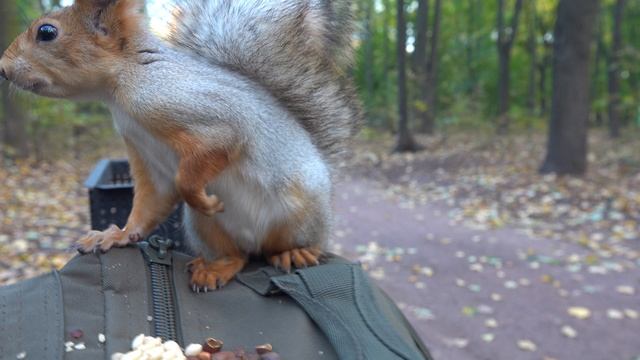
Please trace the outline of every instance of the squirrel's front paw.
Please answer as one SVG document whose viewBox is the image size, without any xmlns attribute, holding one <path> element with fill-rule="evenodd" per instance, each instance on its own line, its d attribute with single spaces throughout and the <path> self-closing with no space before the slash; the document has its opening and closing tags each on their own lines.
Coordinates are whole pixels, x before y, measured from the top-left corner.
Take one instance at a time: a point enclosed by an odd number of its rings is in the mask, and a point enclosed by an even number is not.
<svg viewBox="0 0 640 360">
<path fill-rule="evenodd" d="M 140 234 L 135 232 L 130 233 L 125 230 L 121 230 L 118 226 L 113 225 L 104 231 L 92 231 L 78 241 L 77 244 L 78 250 L 82 253 L 86 253 L 100 251 L 105 252 L 115 246 L 118 247 L 126 246 L 130 243 L 136 242 L 141 240 Z"/>
<path fill-rule="evenodd" d="M 224 211 L 224 202 L 220 201 L 218 197 L 214 195 L 209 195 L 203 200 L 199 206 L 196 206 L 196 209 L 203 214 L 210 217 L 216 214 Z"/>
</svg>

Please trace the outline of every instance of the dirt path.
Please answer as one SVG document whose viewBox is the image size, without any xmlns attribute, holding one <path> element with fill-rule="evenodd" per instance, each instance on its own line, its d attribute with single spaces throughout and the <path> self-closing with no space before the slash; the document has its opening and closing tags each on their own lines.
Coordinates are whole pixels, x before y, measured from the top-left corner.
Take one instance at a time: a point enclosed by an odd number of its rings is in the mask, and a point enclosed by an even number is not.
<svg viewBox="0 0 640 360">
<path fill-rule="evenodd" d="M 382 183 L 361 177 L 345 179 L 338 185 L 336 193 L 337 228 L 333 248 L 349 258 L 362 261 L 383 288 L 398 302 L 425 340 L 436 359 L 559 359 L 611 359 L 640 360 L 640 293 L 640 273 L 635 265 L 616 258 L 595 262 L 591 261 L 586 250 L 579 245 L 555 240 L 533 239 L 513 229 L 489 230 L 476 230 L 452 223 L 447 214 L 448 210 L 444 205 L 432 204 L 420 207 L 402 199 L 390 198 Z"/>
</svg>

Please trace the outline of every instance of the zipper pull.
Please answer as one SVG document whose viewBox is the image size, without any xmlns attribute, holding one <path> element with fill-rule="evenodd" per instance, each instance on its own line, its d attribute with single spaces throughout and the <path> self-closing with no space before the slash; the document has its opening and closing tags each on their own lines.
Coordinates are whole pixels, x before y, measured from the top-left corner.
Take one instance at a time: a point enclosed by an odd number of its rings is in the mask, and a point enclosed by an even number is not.
<svg viewBox="0 0 640 360">
<path fill-rule="evenodd" d="M 152 263 L 165 265 L 170 266 L 172 265 L 172 258 L 171 254 L 169 250 L 173 247 L 173 242 L 171 239 L 162 237 L 157 235 L 153 235 L 146 241 L 140 242 L 138 245 L 145 257 L 148 263 Z"/>
</svg>

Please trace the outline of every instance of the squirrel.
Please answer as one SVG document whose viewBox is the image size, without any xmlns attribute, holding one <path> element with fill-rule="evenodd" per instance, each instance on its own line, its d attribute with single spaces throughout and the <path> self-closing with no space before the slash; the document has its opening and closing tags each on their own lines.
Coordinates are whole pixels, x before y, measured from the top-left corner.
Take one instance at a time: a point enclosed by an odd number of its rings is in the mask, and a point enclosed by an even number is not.
<svg viewBox="0 0 640 360">
<path fill-rule="evenodd" d="M 124 140 L 134 181 L 133 207 L 124 229 L 114 225 L 102 232 L 93 231 L 78 241 L 80 251 L 105 251 L 140 241 L 165 220 L 181 201 L 185 201 L 184 224 L 187 241 L 198 257 L 190 263 L 191 285 L 198 293 L 223 287 L 244 267 L 252 255 L 264 256 L 269 263 L 284 270 L 317 265 L 326 248 L 332 221 L 332 186 L 336 159 L 361 123 L 361 112 L 356 93 L 344 69 L 350 62 L 352 21 L 349 0 L 176 0 L 164 37 L 150 32 L 137 0 L 76 0 L 74 4 L 42 16 L 14 41 L 0 59 L 0 76 L 22 89 L 42 96 L 80 100 L 100 100 L 110 108 L 116 129 Z"/>
</svg>

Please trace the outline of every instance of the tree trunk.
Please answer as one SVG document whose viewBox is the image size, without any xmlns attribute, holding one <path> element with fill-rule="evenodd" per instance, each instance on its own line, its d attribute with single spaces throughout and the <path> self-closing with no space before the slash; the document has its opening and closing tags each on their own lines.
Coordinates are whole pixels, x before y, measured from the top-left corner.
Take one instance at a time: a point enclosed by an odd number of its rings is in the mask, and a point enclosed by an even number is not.
<svg viewBox="0 0 640 360">
<path fill-rule="evenodd" d="M 538 57 L 536 35 L 537 31 L 536 26 L 536 11 L 535 2 L 529 2 L 529 11 L 530 9 L 528 20 L 528 36 L 527 45 L 530 61 L 528 80 L 528 88 L 527 107 L 531 116 L 535 115 L 536 111 L 536 76 Z"/>
<path fill-rule="evenodd" d="M 539 114 L 543 116 L 547 113 L 547 94 L 546 90 L 547 82 L 546 84 L 547 74 L 548 61 L 545 55 L 538 68 L 539 76 L 538 80 L 539 84 L 538 88 L 540 105 L 539 103 Z"/>
<path fill-rule="evenodd" d="M 1 91 L 2 108 L 4 155 L 13 158 L 25 158 L 29 156 L 29 151 L 27 139 L 26 122 L 25 118 L 19 106 L 11 97 L 9 93 L 9 85 L 6 81 L 2 82 Z M 19 29 L 17 10 L 15 1 L 0 0 L 0 48 L 3 52 L 13 40 Z"/>
<path fill-rule="evenodd" d="M 373 28 L 372 24 L 373 20 L 373 6 L 374 8 L 373 0 L 367 0 L 366 3 L 365 31 L 366 31 L 365 38 L 364 67 L 365 84 L 367 109 L 371 109 L 371 104 L 374 97 L 374 59 Z"/>
<path fill-rule="evenodd" d="M 429 6 L 430 8 L 429 0 L 418 0 L 418 6 L 416 18 L 416 31 L 415 48 L 412 59 L 413 68 L 415 73 L 418 74 L 423 70 L 423 65 L 426 60 L 429 15 Z"/>
<path fill-rule="evenodd" d="M 546 116 L 548 113 L 548 98 L 547 81 L 549 77 L 548 70 L 552 62 L 552 58 L 551 51 L 552 44 L 546 43 L 543 50 L 542 58 L 539 65 L 539 79 L 538 77 L 539 85 L 538 89 L 540 105 L 539 106 L 539 114 L 542 116 Z"/>
<path fill-rule="evenodd" d="M 549 92 L 547 88 L 548 78 L 548 70 L 552 62 L 553 35 L 550 35 L 551 25 L 546 22 L 542 16 L 536 18 L 537 22 L 537 27 L 540 32 L 539 33 L 543 40 L 543 45 L 538 68 L 539 72 L 538 79 L 539 85 L 538 89 L 539 107 L 539 116 L 548 116 L 548 99 Z"/>
<path fill-rule="evenodd" d="M 596 35 L 596 44 L 595 58 L 593 62 L 592 77 L 590 93 L 591 101 L 598 99 L 602 94 L 600 87 L 601 72 L 604 64 L 605 71 L 606 73 L 606 59 L 608 58 L 607 51 L 604 40 L 604 30 L 602 9 L 600 9 L 596 23 Z M 603 117 L 604 119 L 601 109 L 595 109 L 594 125 L 599 127 L 604 124 Z"/>
<path fill-rule="evenodd" d="M 498 117 L 502 116 L 508 108 L 508 89 L 505 89 L 505 83 L 508 87 L 508 82 L 505 78 L 505 73 L 508 77 L 507 61 L 504 58 L 504 50 L 503 43 L 505 42 L 504 35 L 504 22 L 505 0 L 498 0 L 497 30 L 498 34 L 497 46 L 499 66 L 498 71 Z"/>
<path fill-rule="evenodd" d="M 434 134 L 437 108 L 438 88 L 438 51 L 439 38 L 441 18 L 441 0 L 436 0 L 431 34 L 431 39 L 429 52 L 426 64 L 426 70 L 425 87 L 426 91 L 425 95 L 426 111 L 422 126 L 422 130 L 428 134 Z"/>
<path fill-rule="evenodd" d="M 383 99 L 384 97 L 385 117 L 385 124 L 389 131 L 393 131 L 395 127 L 392 114 L 393 103 L 392 95 L 392 83 L 389 74 L 393 69 L 393 52 L 390 46 L 389 36 L 390 18 L 392 15 L 392 4 L 390 0 L 383 0 L 384 9 L 383 28 L 383 76 L 382 80 L 384 88 Z"/>
<path fill-rule="evenodd" d="M 587 125 L 589 113 L 589 93 L 590 75 L 589 70 L 591 50 L 591 44 L 593 39 L 596 16 L 599 8 L 598 0 L 560 0 L 557 11 L 558 15 L 554 32 L 553 89 L 552 102 L 552 111 L 550 119 L 549 134 L 546 158 L 540 170 L 542 173 L 573 174 L 580 175 L 585 173 L 587 166 Z"/>
<path fill-rule="evenodd" d="M 413 152 L 419 149 L 417 144 L 413 138 L 408 125 L 407 103 L 406 90 L 406 32 L 405 11 L 404 0 L 397 0 L 397 57 L 398 79 L 398 110 L 399 118 L 397 142 L 394 151 L 397 152 Z"/>
<path fill-rule="evenodd" d="M 466 88 L 467 95 L 471 95 L 475 94 L 477 87 L 477 79 L 475 59 L 475 44 L 476 40 L 475 36 L 476 28 L 476 22 L 479 11 L 478 0 L 470 0 L 469 2 L 467 14 L 467 31 L 466 56 L 468 84 Z"/>
<path fill-rule="evenodd" d="M 499 63 L 498 96 L 498 125 L 497 130 L 500 135 L 508 132 L 509 124 L 508 112 L 510 107 L 510 69 L 511 51 L 517 32 L 522 6 L 522 0 L 516 0 L 509 33 L 505 27 L 504 10 L 505 12 L 505 0 L 498 0 L 498 5 L 497 28 L 498 34 L 497 47 Z"/>
<path fill-rule="evenodd" d="M 632 10 L 627 12 L 629 16 L 626 28 L 625 36 L 629 46 L 636 49 L 640 49 L 640 29 L 636 26 L 629 26 L 628 24 L 636 24 L 640 23 L 640 6 L 637 2 L 628 7 Z M 628 81 L 631 93 L 640 94 L 640 71 L 634 71 L 636 72 L 631 72 Z M 631 116 L 636 124 L 636 125 L 640 125 L 640 103 L 636 107 L 636 111 L 632 112 Z"/>
<path fill-rule="evenodd" d="M 434 12 L 429 41 L 427 39 L 428 26 L 429 0 L 423 0 L 419 3 L 423 8 L 418 7 L 418 28 L 417 39 L 420 39 L 420 46 L 416 48 L 417 54 L 414 54 L 414 59 L 419 62 L 416 66 L 416 73 L 418 77 L 418 100 L 415 107 L 416 116 L 420 121 L 420 130 L 427 134 L 433 134 L 435 130 L 435 122 L 437 99 L 437 76 L 438 54 L 438 45 L 441 17 L 441 0 L 436 0 L 434 7 Z"/>
<path fill-rule="evenodd" d="M 412 66 L 417 82 L 417 90 L 413 108 L 416 119 L 420 121 L 420 131 L 427 131 L 424 126 L 427 116 L 427 107 L 428 83 L 426 66 L 428 38 L 429 8 L 429 0 L 419 0 L 416 18 L 416 35 L 415 50 L 412 57 Z"/>
<path fill-rule="evenodd" d="M 608 81 L 609 101 L 608 105 L 609 123 L 609 128 L 610 136 L 617 139 L 620 135 L 620 66 L 622 43 L 621 25 L 623 20 L 623 12 L 625 4 L 625 0 L 617 0 L 614 9 L 613 19 L 612 46 L 610 53 L 608 69 Z"/>
<path fill-rule="evenodd" d="M 499 61 L 498 86 L 498 134 L 507 134 L 510 123 L 508 113 L 510 106 L 510 100 L 509 96 L 510 88 L 510 52 L 505 50 L 504 48 L 501 48 L 498 53 Z"/>
</svg>

